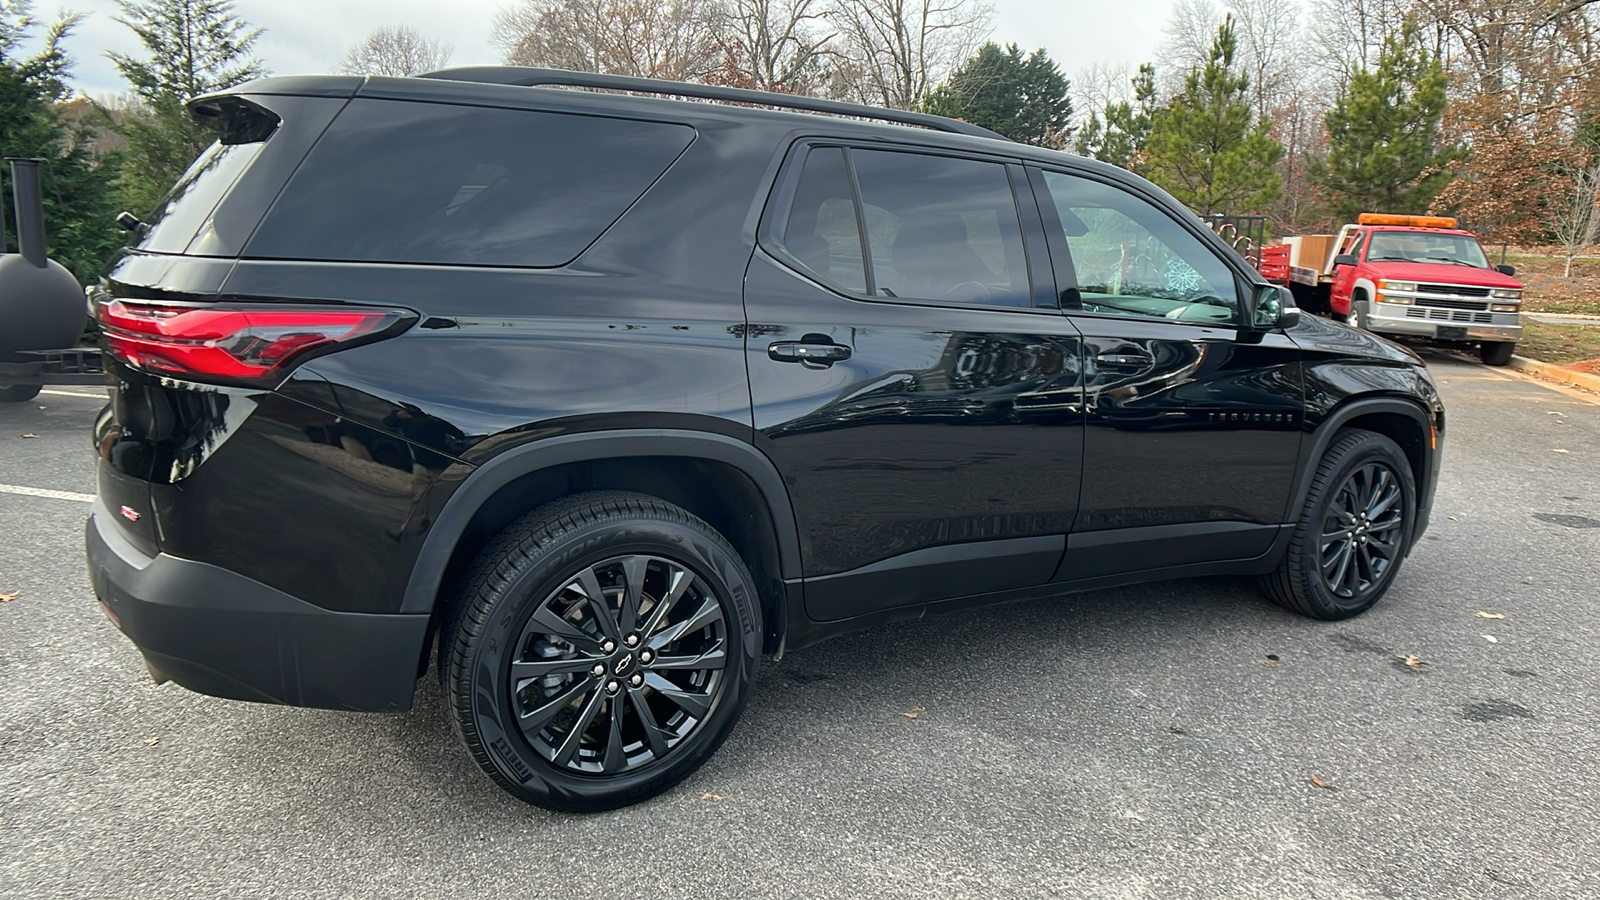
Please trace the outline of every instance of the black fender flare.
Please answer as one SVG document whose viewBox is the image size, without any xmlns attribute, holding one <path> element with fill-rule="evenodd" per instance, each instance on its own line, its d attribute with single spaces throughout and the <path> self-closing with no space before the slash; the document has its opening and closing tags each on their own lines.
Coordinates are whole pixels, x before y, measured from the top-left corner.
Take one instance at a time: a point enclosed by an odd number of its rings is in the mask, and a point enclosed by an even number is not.
<svg viewBox="0 0 1600 900">
<path fill-rule="evenodd" d="M 1433 426 L 1429 412 L 1420 401 L 1391 396 L 1354 399 L 1339 405 L 1326 416 L 1313 433 L 1310 448 L 1304 458 L 1291 495 L 1293 503 L 1289 511 L 1290 523 L 1297 521 L 1304 507 L 1317 466 L 1338 432 L 1346 423 L 1360 416 L 1378 413 L 1388 413 L 1404 415 L 1414 420 L 1426 435 Z M 1438 468 L 1438 453 L 1430 449 L 1426 454 L 1423 476 L 1416 484 L 1420 502 Z"/>
<path fill-rule="evenodd" d="M 579 461 L 647 456 L 697 457 L 731 465 L 749 477 L 765 501 L 777 537 L 780 575 L 785 581 L 801 577 L 799 534 L 792 506 L 785 483 L 772 461 L 749 443 L 718 434 L 674 429 L 622 429 L 554 436 L 506 450 L 478 466 L 455 490 L 433 523 L 414 564 L 398 612 L 424 614 L 432 612 L 448 564 L 463 533 L 476 513 L 496 492 L 517 479 L 543 469 Z"/>
</svg>

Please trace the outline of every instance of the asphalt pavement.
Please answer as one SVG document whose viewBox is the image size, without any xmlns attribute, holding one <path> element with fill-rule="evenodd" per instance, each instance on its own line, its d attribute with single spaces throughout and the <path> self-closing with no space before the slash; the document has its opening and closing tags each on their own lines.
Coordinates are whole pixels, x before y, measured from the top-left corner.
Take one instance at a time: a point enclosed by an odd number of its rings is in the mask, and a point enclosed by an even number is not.
<svg viewBox="0 0 1600 900">
<path fill-rule="evenodd" d="M 499 897 L 714 898 L 817 897 L 1402 898 L 1593 898 L 1600 895 L 1600 411 L 1597 398 L 1436 353 L 1429 358 L 1449 407 L 1446 466 L 1431 529 L 1377 609 L 1348 623 L 1316 623 L 1271 606 L 1243 579 L 1193 580 L 1088 593 L 879 627 L 794 653 L 764 668 L 747 713 L 717 757 L 677 790 L 635 808 L 589 816 L 543 812 L 506 797 L 478 772 L 451 734 L 431 675 L 407 715 L 345 714 L 229 702 L 152 684 L 135 652 L 94 604 L 81 561 L 84 496 L 94 490 L 88 429 L 103 401 L 79 387 L 0 407 L 0 594 L 18 596 L 0 604 L 0 896 L 8 898 Z"/>
</svg>

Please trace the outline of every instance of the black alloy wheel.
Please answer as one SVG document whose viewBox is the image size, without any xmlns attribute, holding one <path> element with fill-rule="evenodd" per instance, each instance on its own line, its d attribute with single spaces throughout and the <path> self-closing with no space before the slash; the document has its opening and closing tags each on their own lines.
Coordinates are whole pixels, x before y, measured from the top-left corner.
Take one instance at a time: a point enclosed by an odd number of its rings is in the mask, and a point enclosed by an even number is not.
<svg viewBox="0 0 1600 900">
<path fill-rule="evenodd" d="M 440 668 L 456 729 L 480 766 L 502 789 L 537 805 L 568 811 L 597 811 L 635 803 L 668 789 L 700 767 L 731 731 L 745 704 L 761 652 L 762 618 L 753 577 L 724 536 L 691 514 L 656 498 L 607 490 L 577 495 L 544 506 L 508 527 L 480 555 L 454 603 L 440 643 Z"/>
<path fill-rule="evenodd" d="M 1350 472 L 1336 490 L 1324 516 L 1319 555 L 1320 570 L 1324 587 L 1342 599 L 1354 599 L 1382 580 L 1401 553 L 1400 539 L 1405 523 L 1399 477 L 1385 462 L 1372 461 Z"/>
<path fill-rule="evenodd" d="M 722 604 L 700 576 L 681 563 L 654 555 L 618 556 L 584 568 L 545 599 L 529 617 L 516 642 L 507 684 L 521 734 L 544 759 L 571 772 L 611 776 L 660 762 L 707 720 L 721 693 L 722 676 L 728 659 L 728 627 Z"/>
<path fill-rule="evenodd" d="M 1336 620 L 1360 614 L 1377 602 L 1393 581 L 1411 544 L 1417 506 L 1415 479 L 1409 460 L 1394 440 L 1374 432 L 1350 429 L 1337 434 L 1316 469 L 1287 549 L 1276 570 L 1262 578 L 1263 591 L 1279 604 L 1313 618 Z"/>
</svg>

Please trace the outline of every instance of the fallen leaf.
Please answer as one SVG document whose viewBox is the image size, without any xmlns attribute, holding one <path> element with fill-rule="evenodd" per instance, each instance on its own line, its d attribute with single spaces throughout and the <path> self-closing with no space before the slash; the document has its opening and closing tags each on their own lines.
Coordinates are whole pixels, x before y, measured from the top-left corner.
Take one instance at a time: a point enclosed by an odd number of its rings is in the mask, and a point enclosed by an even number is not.
<svg viewBox="0 0 1600 900">
<path fill-rule="evenodd" d="M 150 746 L 156 746 L 159 742 L 159 737 L 152 736 L 144 740 L 145 745 Z"/>
<path fill-rule="evenodd" d="M 1580 626 L 1578 631 L 1585 633 L 1590 633 L 1593 631 L 1588 627 L 1584 626 Z"/>
<path fill-rule="evenodd" d="M 1493 619 L 1498 620 L 1507 618 L 1505 614 L 1483 611 L 1479 611 L 1475 613 L 1476 617 L 1487 619 Z"/>
<path fill-rule="evenodd" d="M 1566 414 L 1558 411 L 1553 410 L 1549 410 L 1546 414 L 1553 415 L 1562 417 L 1566 417 Z"/>
<path fill-rule="evenodd" d="M 1337 788 L 1329 782 L 1324 780 L 1315 774 L 1311 774 L 1310 779 L 1312 784 L 1320 788 L 1331 790 L 1336 790 Z"/>
<path fill-rule="evenodd" d="M 20 436 L 25 439 L 37 438 L 39 436 L 34 433 L 24 433 Z"/>
<path fill-rule="evenodd" d="M 0 592 L 0 602 L 10 602 L 15 600 L 21 596 L 21 591 L 8 592 Z"/>
<path fill-rule="evenodd" d="M 1279 666 L 1277 662 L 1269 661 L 1263 661 L 1261 664 L 1262 666 L 1271 668 Z"/>
<path fill-rule="evenodd" d="M 1447 516 L 1448 519 L 1452 521 L 1459 521 L 1458 517 L 1452 516 Z"/>
<path fill-rule="evenodd" d="M 707 792 L 702 794 L 700 800 L 714 802 L 724 800 L 725 796 L 715 793 Z"/>
<path fill-rule="evenodd" d="M 1419 667 L 1426 664 L 1424 660 L 1414 654 L 1398 657 L 1409 667 Z"/>
<path fill-rule="evenodd" d="M 1557 448 L 1552 451 L 1558 453 L 1569 453 L 1570 450 Z M 24 437 L 29 436 L 28 434 Z"/>
<path fill-rule="evenodd" d="M 917 719 L 923 708 L 919 706 L 915 706 L 909 711 L 900 713 L 900 715 L 913 720 Z"/>
<path fill-rule="evenodd" d="M 1485 634 L 1481 635 L 1485 640 L 1491 643 L 1498 643 L 1498 638 L 1492 635 Z"/>
</svg>

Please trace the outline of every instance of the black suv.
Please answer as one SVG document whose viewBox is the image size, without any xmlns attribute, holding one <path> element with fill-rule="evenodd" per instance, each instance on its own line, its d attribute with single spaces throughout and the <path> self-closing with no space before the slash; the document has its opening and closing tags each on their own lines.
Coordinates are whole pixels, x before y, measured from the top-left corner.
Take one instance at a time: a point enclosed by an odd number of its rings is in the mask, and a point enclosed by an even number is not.
<svg viewBox="0 0 1600 900">
<path fill-rule="evenodd" d="M 457 729 L 475 760 L 505 790 L 544 807 L 591 811 L 639 801 L 680 781 L 717 749 L 739 717 L 761 659 L 861 626 L 948 609 L 1146 580 L 1255 573 L 1278 603 L 1325 620 L 1358 614 L 1380 598 L 1425 527 L 1439 468 L 1443 410 L 1420 359 L 1385 340 L 1299 312 L 1193 215 L 1152 185 L 1117 168 L 1012 142 L 952 119 L 730 89 L 529 69 L 479 67 L 414 78 L 267 78 L 192 104 L 221 133 L 92 293 L 115 379 L 113 400 L 95 426 L 100 495 L 87 529 L 89 571 L 105 611 L 140 648 L 155 678 L 223 697 L 338 709 L 404 711 L 434 654 Z"/>
</svg>

